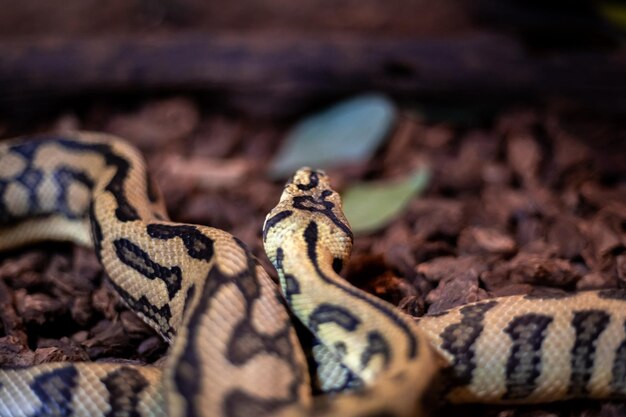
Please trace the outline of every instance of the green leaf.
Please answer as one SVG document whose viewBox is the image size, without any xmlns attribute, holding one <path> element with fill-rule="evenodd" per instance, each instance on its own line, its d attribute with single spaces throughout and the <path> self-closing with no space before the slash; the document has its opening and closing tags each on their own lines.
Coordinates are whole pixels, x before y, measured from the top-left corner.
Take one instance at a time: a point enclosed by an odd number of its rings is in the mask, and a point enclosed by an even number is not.
<svg viewBox="0 0 626 417">
<path fill-rule="evenodd" d="M 273 178 L 285 178 L 302 166 L 311 166 L 317 168 L 327 168 L 342 163 L 364 161 L 370 158 L 389 131 L 395 119 L 396 113 L 395 107 L 390 100 L 380 94 L 367 94 L 344 101 L 322 112 L 312 116 L 300 122 L 291 130 L 271 165 L 270 174 Z"/>
<path fill-rule="evenodd" d="M 343 204 L 344 212 L 355 234 L 373 232 L 385 226 L 399 214 L 413 198 L 427 186 L 430 178 L 430 169 L 422 168 L 416 171 L 409 177 L 401 181 L 389 182 L 377 182 L 358 184 L 351 187 L 343 192 Z"/>
</svg>

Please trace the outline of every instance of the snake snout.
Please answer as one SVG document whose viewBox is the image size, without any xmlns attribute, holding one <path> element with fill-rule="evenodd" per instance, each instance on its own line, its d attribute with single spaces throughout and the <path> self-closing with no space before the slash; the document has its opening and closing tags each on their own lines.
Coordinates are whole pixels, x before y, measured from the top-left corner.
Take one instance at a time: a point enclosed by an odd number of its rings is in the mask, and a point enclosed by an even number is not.
<svg viewBox="0 0 626 417">
<path fill-rule="evenodd" d="M 294 237 L 299 239 L 307 229 L 316 228 L 317 234 L 323 237 L 332 237 L 333 243 L 333 252 L 339 252 L 338 257 L 343 257 L 344 252 L 349 254 L 353 238 L 350 228 L 341 208 L 341 199 L 339 194 L 332 189 L 329 178 L 324 171 L 305 167 L 298 170 L 287 184 L 278 204 L 268 215 L 265 222 L 263 235 L 266 248 L 270 247 L 270 253 L 274 242 L 284 241 Z"/>
<path fill-rule="evenodd" d="M 304 194 L 313 193 L 317 190 L 322 189 L 328 189 L 330 186 L 328 177 L 323 170 L 308 168 L 310 167 L 303 167 L 298 170 L 286 185 L 295 187 L 295 189 Z"/>
</svg>

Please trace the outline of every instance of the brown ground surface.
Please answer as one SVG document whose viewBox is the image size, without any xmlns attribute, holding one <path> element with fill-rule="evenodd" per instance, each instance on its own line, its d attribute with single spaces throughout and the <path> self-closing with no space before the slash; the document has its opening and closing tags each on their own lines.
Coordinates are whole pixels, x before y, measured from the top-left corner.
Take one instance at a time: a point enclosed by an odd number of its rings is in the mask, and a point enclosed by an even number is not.
<svg viewBox="0 0 626 417">
<path fill-rule="evenodd" d="M 552 108 L 504 109 L 492 115 L 471 120 L 440 122 L 418 116 L 409 107 L 403 107 L 393 135 L 370 162 L 330 171 L 337 189 L 357 180 L 401 177 L 425 161 L 435 169 L 432 182 L 424 195 L 413 200 L 404 214 L 382 231 L 372 236 L 357 236 L 353 257 L 344 274 L 350 281 L 418 316 L 489 297 L 538 291 L 566 291 L 623 286 L 626 279 L 626 138 L 624 122 L 585 114 L 564 114 Z M 36 122 L 26 129 L 4 122 L 5 133 L 79 129 L 101 130 L 119 134 L 141 148 L 165 196 L 171 217 L 177 221 L 205 224 L 227 230 L 247 243 L 271 274 L 276 275 L 262 251 L 260 231 L 266 212 L 277 202 L 282 185 L 265 178 L 267 166 L 283 138 L 286 126 L 218 114 L 204 114 L 196 103 L 185 98 L 146 101 L 127 111 L 101 104 L 90 105 L 75 115 L 71 111 L 51 122 Z M 107 286 L 101 269 L 92 251 L 67 244 L 45 244 L 0 255 L 0 366 L 29 365 L 58 360 L 108 360 L 157 361 L 166 352 L 166 345 L 134 315 L 125 309 Z M 508 408 L 480 406 L 443 409 L 438 415 L 563 416 L 626 415 L 626 409 L 622 403 L 576 402 L 546 406 Z"/>
</svg>

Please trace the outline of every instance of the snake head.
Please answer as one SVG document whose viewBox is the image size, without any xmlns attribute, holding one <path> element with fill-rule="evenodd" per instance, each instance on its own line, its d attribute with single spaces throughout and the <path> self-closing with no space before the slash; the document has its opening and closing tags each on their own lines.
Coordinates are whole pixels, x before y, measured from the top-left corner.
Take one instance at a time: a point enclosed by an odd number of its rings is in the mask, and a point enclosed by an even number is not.
<svg viewBox="0 0 626 417">
<path fill-rule="evenodd" d="M 316 247 L 327 249 L 335 260 L 347 261 L 352 246 L 353 236 L 347 220 L 343 213 L 340 195 L 331 188 L 329 178 L 324 171 L 304 167 L 298 170 L 291 179 L 287 182 L 278 204 L 267 216 L 264 227 L 263 235 L 266 251 L 271 260 L 277 247 L 283 246 L 286 241 L 301 242 L 303 238 L 310 247 L 312 238 L 316 240 Z M 338 264 L 340 261 L 332 261 Z"/>
<path fill-rule="evenodd" d="M 303 167 L 298 170 L 290 179 L 286 184 L 284 191 L 281 197 L 281 202 L 286 199 L 292 199 L 298 197 L 303 197 L 317 199 L 324 199 L 323 194 L 328 195 L 333 194 L 337 197 L 332 201 L 341 207 L 341 202 L 339 197 L 330 186 L 330 180 L 328 176 L 324 171 L 312 169 L 308 167 Z"/>
</svg>

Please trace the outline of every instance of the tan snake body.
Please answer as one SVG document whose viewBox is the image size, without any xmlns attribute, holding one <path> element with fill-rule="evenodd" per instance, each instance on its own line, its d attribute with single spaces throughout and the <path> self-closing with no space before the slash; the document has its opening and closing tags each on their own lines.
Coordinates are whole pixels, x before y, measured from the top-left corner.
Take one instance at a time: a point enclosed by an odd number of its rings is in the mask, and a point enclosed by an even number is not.
<svg viewBox="0 0 626 417">
<path fill-rule="evenodd" d="M 415 321 L 379 299 L 352 287 L 337 274 L 349 256 L 353 236 L 341 210 L 340 200 L 321 171 L 301 169 L 287 185 L 278 206 L 269 214 L 264 227 L 265 250 L 279 272 L 283 295 L 241 242 L 224 231 L 203 226 L 169 222 L 161 198 L 150 183 L 141 155 L 125 142 L 107 135 L 80 133 L 43 139 L 20 139 L 0 144 L 0 251 L 40 240 L 67 240 L 94 247 L 114 287 L 124 302 L 172 344 L 164 368 L 95 363 L 56 363 L 21 369 L 0 369 L 0 415 L 23 416 L 333 416 L 408 416 L 422 414 L 421 399 L 437 375 L 447 374 L 448 399 L 460 402 L 540 402 L 576 397 L 626 397 L 626 293 L 620 290 L 607 290 L 547 298 L 516 296 L 479 302 Z M 312 352 L 319 363 L 318 381 L 324 390 L 337 390 L 350 378 L 362 387 L 353 392 L 312 398 L 306 359 L 288 315 L 284 299 L 293 313 L 313 332 L 319 343 Z"/>
</svg>

